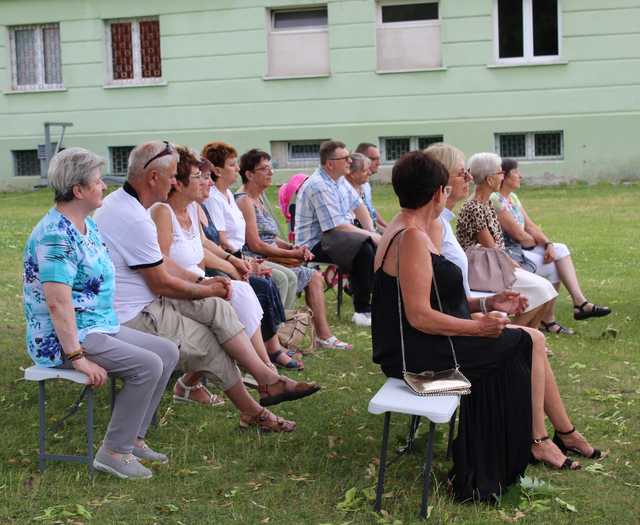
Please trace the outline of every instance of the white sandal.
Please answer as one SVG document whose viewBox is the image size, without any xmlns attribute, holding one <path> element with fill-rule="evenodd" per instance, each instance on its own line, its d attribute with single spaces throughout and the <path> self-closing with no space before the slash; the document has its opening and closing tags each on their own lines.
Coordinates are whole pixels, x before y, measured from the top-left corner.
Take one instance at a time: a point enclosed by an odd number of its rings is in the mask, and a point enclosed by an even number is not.
<svg viewBox="0 0 640 525">
<path fill-rule="evenodd" d="M 177 379 L 177 383 L 185 392 L 181 395 L 175 394 L 175 386 L 174 389 L 173 400 L 176 401 L 210 406 L 214 407 L 224 405 L 225 402 L 223 398 L 212 393 L 200 382 L 192 386 L 188 386 L 182 381 L 183 376 Z M 200 390 L 203 389 L 208 396 L 208 402 L 197 401 L 190 398 L 190 393 L 193 391 Z"/>
<path fill-rule="evenodd" d="M 316 348 L 321 349 L 351 350 L 353 347 L 350 343 L 344 342 L 339 340 L 336 336 L 333 335 L 326 339 L 322 339 L 316 336 Z"/>
</svg>

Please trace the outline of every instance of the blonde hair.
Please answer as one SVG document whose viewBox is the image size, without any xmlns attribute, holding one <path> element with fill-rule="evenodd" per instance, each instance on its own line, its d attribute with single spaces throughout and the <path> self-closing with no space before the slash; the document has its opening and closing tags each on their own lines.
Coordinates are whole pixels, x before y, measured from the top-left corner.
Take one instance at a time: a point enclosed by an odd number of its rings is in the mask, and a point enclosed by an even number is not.
<svg viewBox="0 0 640 525">
<path fill-rule="evenodd" d="M 460 163 L 464 164 L 465 160 L 465 155 L 461 150 L 449 144 L 442 142 L 434 143 L 428 146 L 424 151 L 426 153 L 443 164 L 449 174 L 452 174 L 458 164 Z"/>
</svg>

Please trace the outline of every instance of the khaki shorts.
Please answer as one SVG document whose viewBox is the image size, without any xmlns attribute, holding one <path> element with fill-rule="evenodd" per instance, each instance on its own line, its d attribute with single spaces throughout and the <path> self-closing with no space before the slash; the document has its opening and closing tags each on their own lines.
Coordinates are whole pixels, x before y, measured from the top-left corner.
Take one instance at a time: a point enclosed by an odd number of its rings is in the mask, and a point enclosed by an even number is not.
<svg viewBox="0 0 640 525">
<path fill-rule="evenodd" d="M 221 345 L 230 339 L 241 333 L 244 329 L 231 305 L 227 301 L 215 297 L 198 300 L 181 300 L 159 297 L 142 310 L 136 317 L 123 324 L 131 328 L 167 338 L 177 344 L 180 353 L 178 368 L 186 372 L 202 372 L 226 391 L 240 381 L 241 375 L 235 363 L 224 350 Z"/>
</svg>

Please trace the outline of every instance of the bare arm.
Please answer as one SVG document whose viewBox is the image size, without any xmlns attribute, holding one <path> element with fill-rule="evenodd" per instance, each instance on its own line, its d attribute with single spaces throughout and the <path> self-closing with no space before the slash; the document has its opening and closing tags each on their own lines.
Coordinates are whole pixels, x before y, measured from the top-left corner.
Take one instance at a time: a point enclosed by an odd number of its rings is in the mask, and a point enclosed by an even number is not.
<svg viewBox="0 0 640 525">
<path fill-rule="evenodd" d="M 460 319 L 446 314 L 432 308 L 430 303 L 431 283 L 433 274 L 430 255 L 428 249 L 428 236 L 423 232 L 413 228 L 406 231 L 401 239 L 400 277 L 401 291 L 405 308 L 405 314 L 410 324 L 415 328 L 426 333 L 441 335 L 457 335 L 498 337 L 508 320 L 485 316 L 476 320 Z"/>
<path fill-rule="evenodd" d="M 237 204 L 243 214 L 246 224 L 246 244 L 252 252 L 266 256 L 297 257 L 303 260 L 303 253 L 299 250 L 293 249 L 286 249 L 279 246 L 277 242 L 275 246 L 264 242 L 259 235 L 255 211 L 253 204 L 249 198 L 245 196 L 238 200 Z"/>
<path fill-rule="evenodd" d="M 64 353 L 69 354 L 81 348 L 78 337 L 75 313 L 72 300 L 71 287 L 63 283 L 53 282 L 44 282 L 43 287 L 45 298 L 56 335 Z M 98 365 L 85 358 L 70 361 L 75 369 L 84 373 L 89 377 L 90 384 L 98 387 L 104 384 L 107 378 L 107 372 Z"/>
<path fill-rule="evenodd" d="M 362 236 L 371 238 L 373 242 L 377 245 L 381 238 L 379 234 L 375 232 L 369 232 L 357 227 L 352 224 L 348 223 L 344 223 L 333 228 L 337 231 L 341 231 L 346 232 L 355 233 Z"/>
<path fill-rule="evenodd" d="M 512 238 L 525 247 L 531 247 L 535 246 L 536 242 L 533 236 L 528 233 L 515 219 L 511 213 L 506 208 L 502 208 L 497 214 L 500 223 L 503 230 Z"/>
<path fill-rule="evenodd" d="M 364 230 L 371 232 L 375 231 L 374 230 L 373 222 L 364 202 L 361 201 L 360 204 L 354 211 L 355 216 Z"/>
<path fill-rule="evenodd" d="M 476 239 L 478 243 L 487 248 L 493 248 L 497 246 L 497 245 L 493 237 L 487 228 L 478 231 L 476 235 Z"/>
<path fill-rule="evenodd" d="M 521 210 L 525 218 L 525 229 L 534 239 L 537 244 L 544 245 L 550 242 L 548 238 L 540 227 L 530 219 L 524 208 L 522 206 Z"/>
</svg>

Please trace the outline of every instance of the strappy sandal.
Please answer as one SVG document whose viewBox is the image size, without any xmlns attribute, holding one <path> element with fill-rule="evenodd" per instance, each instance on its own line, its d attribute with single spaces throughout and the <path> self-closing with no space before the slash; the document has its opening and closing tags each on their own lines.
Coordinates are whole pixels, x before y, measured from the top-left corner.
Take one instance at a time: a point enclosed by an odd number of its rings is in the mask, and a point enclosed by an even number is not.
<svg viewBox="0 0 640 525">
<path fill-rule="evenodd" d="M 297 382 L 293 390 L 287 390 L 287 380 L 281 377 L 277 382 L 270 385 L 259 385 L 258 389 L 260 394 L 260 405 L 264 407 L 278 404 L 282 402 L 291 401 L 303 398 L 313 394 L 320 390 L 320 386 L 315 383 Z M 269 392 L 269 388 L 279 384 L 282 383 L 284 390 L 280 393 L 276 394 L 272 394 Z"/>
<path fill-rule="evenodd" d="M 582 453 L 579 449 L 567 447 L 562 440 L 560 436 L 563 436 L 573 434 L 576 430 L 575 425 L 570 431 L 566 432 L 562 432 L 556 429 L 553 438 L 553 442 L 563 453 L 567 454 L 567 452 L 575 454 L 580 455 L 588 459 L 598 459 L 602 457 L 602 451 L 592 446 L 593 450 L 592 455 L 586 455 Z"/>
<path fill-rule="evenodd" d="M 531 452 L 530 459 L 530 464 L 537 464 L 541 462 L 550 467 L 559 470 L 578 470 L 581 468 L 580 464 L 574 461 L 567 457 L 565 459 L 561 466 L 557 466 L 543 460 L 539 460 L 533 456 L 533 452 Z M 532 445 L 537 446 L 541 446 L 543 442 L 549 440 L 549 436 L 544 436 L 540 438 L 536 438 L 532 440 Z"/>
<path fill-rule="evenodd" d="M 304 371 L 304 365 L 302 361 L 291 358 L 284 350 L 279 350 L 268 354 L 270 361 L 278 367 L 284 369 L 291 370 Z M 289 358 L 289 361 L 285 364 L 280 363 L 278 360 L 279 357 L 284 355 Z"/>
<path fill-rule="evenodd" d="M 564 326 L 554 320 L 548 323 L 541 321 L 539 329 L 540 331 L 552 334 L 561 335 L 574 335 L 575 331 L 572 329 Z"/>
<path fill-rule="evenodd" d="M 350 350 L 353 348 L 352 344 L 339 340 L 336 336 L 332 335 L 329 338 L 323 339 L 316 337 L 316 349 L 327 349 L 346 350 Z"/>
<path fill-rule="evenodd" d="M 224 399 L 217 395 L 213 394 L 200 382 L 192 386 L 187 386 L 183 381 L 183 377 L 179 377 L 176 384 L 184 390 L 182 395 L 177 394 L 174 386 L 173 400 L 175 401 L 187 403 L 197 404 L 214 407 L 224 405 L 225 403 Z M 199 390 L 203 390 L 207 396 L 207 401 L 199 401 L 191 398 L 191 393 Z"/>
<path fill-rule="evenodd" d="M 297 424 L 293 421 L 289 421 L 275 415 L 265 408 L 264 408 L 256 415 L 252 416 L 244 413 L 240 413 L 239 427 L 244 430 L 256 425 L 261 433 L 277 432 L 291 432 L 295 430 Z"/>
<path fill-rule="evenodd" d="M 585 301 L 580 305 L 573 305 L 574 311 L 573 316 L 575 320 L 582 320 L 587 319 L 593 317 L 603 317 L 608 315 L 611 313 L 611 309 L 605 306 L 593 304 L 591 309 L 587 311 L 584 307 L 591 303 L 589 301 Z"/>
</svg>

